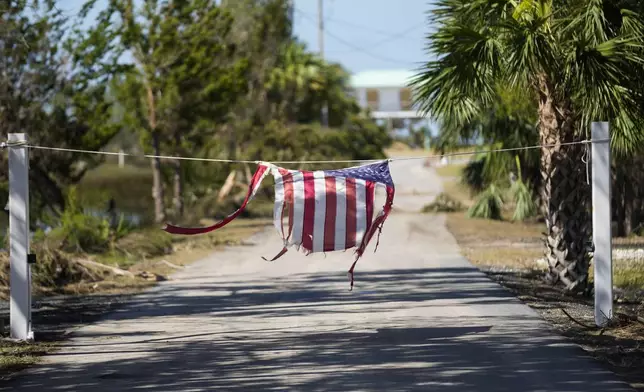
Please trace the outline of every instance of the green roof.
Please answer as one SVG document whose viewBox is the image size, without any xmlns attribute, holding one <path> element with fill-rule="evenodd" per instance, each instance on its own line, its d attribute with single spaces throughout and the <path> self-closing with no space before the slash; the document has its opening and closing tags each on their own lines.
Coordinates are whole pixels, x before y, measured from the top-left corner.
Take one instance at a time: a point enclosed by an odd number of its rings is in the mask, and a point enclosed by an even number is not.
<svg viewBox="0 0 644 392">
<path fill-rule="evenodd" d="M 402 70 L 375 70 L 373 71 L 365 71 L 356 73 L 351 76 L 350 85 L 355 88 L 376 88 L 399 87 L 406 87 L 407 85 L 415 75 L 414 71 Z"/>
</svg>

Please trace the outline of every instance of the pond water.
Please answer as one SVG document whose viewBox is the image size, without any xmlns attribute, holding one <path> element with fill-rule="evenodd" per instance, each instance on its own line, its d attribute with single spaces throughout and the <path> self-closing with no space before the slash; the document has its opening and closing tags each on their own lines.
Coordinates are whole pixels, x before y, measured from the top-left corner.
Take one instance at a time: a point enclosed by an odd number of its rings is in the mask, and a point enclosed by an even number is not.
<svg viewBox="0 0 644 392">
<path fill-rule="evenodd" d="M 136 213 L 125 211 L 115 210 L 115 214 L 117 221 L 119 220 L 122 215 L 124 222 L 130 226 L 139 227 L 143 225 L 144 219 L 142 215 Z M 97 217 L 101 218 L 110 219 L 110 214 L 103 210 L 87 208 L 88 209 L 84 209 L 84 213 L 88 215 Z"/>
</svg>

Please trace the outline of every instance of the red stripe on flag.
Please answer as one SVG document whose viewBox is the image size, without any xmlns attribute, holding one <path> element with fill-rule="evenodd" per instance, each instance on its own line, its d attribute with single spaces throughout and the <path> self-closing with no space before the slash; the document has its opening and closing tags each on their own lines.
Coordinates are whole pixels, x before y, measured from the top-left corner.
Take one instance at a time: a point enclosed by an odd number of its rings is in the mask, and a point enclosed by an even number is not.
<svg viewBox="0 0 644 392">
<path fill-rule="evenodd" d="M 288 212 L 288 234 L 284 237 L 283 222 L 282 225 L 282 233 L 283 239 L 290 239 L 292 233 L 293 223 L 294 198 L 293 187 L 293 181 L 292 183 L 293 175 L 288 170 L 280 168 L 279 170 L 281 175 L 283 179 L 285 208 Z M 283 213 L 284 216 L 284 210 Z"/>
<path fill-rule="evenodd" d="M 315 218 L 315 199 L 314 176 L 312 172 L 308 171 L 303 171 L 304 187 L 304 194 L 305 198 L 304 203 L 303 229 L 302 236 L 302 245 L 306 250 L 313 251 L 312 240 L 312 236 L 314 232 Z"/>
<path fill-rule="evenodd" d="M 163 230 L 171 234 L 191 235 L 202 234 L 221 228 L 233 220 L 242 212 L 253 195 L 253 193 L 259 186 L 264 174 L 269 168 L 260 164 L 249 185 L 248 192 L 240 208 L 221 221 L 211 226 L 196 228 L 190 228 L 175 226 L 167 223 Z"/>
<path fill-rule="evenodd" d="M 355 179 L 351 178 L 346 178 L 346 233 L 345 248 L 348 249 L 356 245 L 356 229 L 357 224 L 356 219 L 357 219 L 356 214 L 357 205 L 356 196 L 356 186 Z"/>
<path fill-rule="evenodd" d="M 337 204 L 336 181 L 334 177 L 325 177 L 326 189 L 326 206 L 324 238 L 324 244 L 323 251 L 335 251 L 335 230 L 336 222 Z"/>
</svg>

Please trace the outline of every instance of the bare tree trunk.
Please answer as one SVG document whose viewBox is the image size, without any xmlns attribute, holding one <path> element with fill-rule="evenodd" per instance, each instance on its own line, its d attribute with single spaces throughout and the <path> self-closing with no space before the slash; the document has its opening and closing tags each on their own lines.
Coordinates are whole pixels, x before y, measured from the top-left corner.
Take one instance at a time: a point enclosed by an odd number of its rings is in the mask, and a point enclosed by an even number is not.
<svg viewBox="0 0 644 392">
<path fill-rule="evenodd" d="M 183 184 L 183 179 L 182 164 L 181 160 L 173 160 L 173 186 L 174 192 L 173 203 L 175 214 L 179 217 L 183 217 L 184 211 Z M 181 139 L 179 133 L 175 133 L 175 140 L 176 148 L 181 151 L 180 145 L 181 143 Z"/>
<path fill-rule="evenodd" d="M 618 165 L 614 165 L 612 168 L 614 174 L 613 179 L 613 188 L 612 203 L 615 219 L 617 224 L 615 236 L 620 237 L 626 236 L 626 229 L 625 224 L 626 220 L 625 205 L 626 200 L 625 189 L 625 178 Z"/>
<path fill-rule="evenodd" d="M 165 219 L 164 192 L 162 178 L 160 158 L 153 158 L 151 161 L 151 165 L 153 177 L 153 184 L 152 195 L 154 200 L 155 222 L 158 223 L 162 223 Z M 160 146 L 160 136 L 157 129 L 156 111 L 155 98 L 152 89 L 149 84 L 146 85 L 148 105 L 148 119 L 152 140 L 154 155 L 158 156 L 161 155 Z"/>
<path fill-rule="evenodd" d="M 181 160 L 174 160 L 173 165 L 173 187 L 174 191 L 173 204 L 175 212 L 178 217 L 182 217 L 184 213 L 183 185 L 182 170 Z"/>
<path fill-rule="evenodd" d="M 229 173 L 229 174 L 226 180 L 219 192 L 217 200 L 218 202 L 222 202 L 232 189 L 235 183 L 235 179 L 237 172 L 234 170 Z"/>
<path fill-rule="evenodd" d="M 567 291 L 583 291 L 587 288 L 590 260 L 588 249 L 590 234 L 590 214 L 588 208 L 590 191 L 586 179 L 585 168 L 581 160 L 586 147 L 580 144 L 564 146 L 560 144 L 578 141 L 574 130 L 575 120 L 569 102 L 555 102 L 553 86 L 545 76 L 539 78 L 539 125 L 540 141 L 542 145 L 555 145 L 555 147 L 547 147 L 542 149 L 541 163 L 542 181 L 540 193 L 544 202 L 543 209 L 546 225 L 545 252 L 549 266 L 546 279 L 553 284 L 562 283 Z"/>
<path fill-rule="evenodd" d="M 625 195 L 624 216 L 624 230 L 625 236 L 631 235 L 633 231 L 633 227 L 634 207 L 635 201 L 633 197 L 631 192 L 630 194 Z"/>
<path fill-rule="evenodd" d="M 164 192 L 161 169 L 161 162 L 159 158 L 153 158 L 151 161 L 153 180 L 153 184 L 152 195 L 154 200 L 155 222 L 158 223 L 162 223 L 165 219 Z M 152 136 L 154 155 L 160 155 L 160 137 L 155 131 Z"/>
</svg>

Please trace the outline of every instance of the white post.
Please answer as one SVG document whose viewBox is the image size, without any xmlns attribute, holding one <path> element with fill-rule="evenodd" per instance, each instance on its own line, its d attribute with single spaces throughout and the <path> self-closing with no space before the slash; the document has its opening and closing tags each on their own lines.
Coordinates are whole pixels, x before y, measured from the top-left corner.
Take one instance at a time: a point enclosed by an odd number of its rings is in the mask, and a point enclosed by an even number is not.
<svg viewBox="0 0 644 392">
<path fill-rule="evenodd" d="M 594 269 L 595 324 L 603 328 L 612 316 L 613 301 L 612 264 L 611 201 L 610 144 L 608 140 L 610 136 L 608 122 L 593 122 L 591 127 L 592 147 L 592 192 L 593 234 L 594 254 L 593 259 Z"/>
<path fill-rule="evenodd" d="M 33 340 L 33 334 L 31 327 L 31 274 L 28 262 L 29 246 L 29 214 L 28 151 L 27 147 L 15 146 L 9 148 L 8 155 L 9 177 L 9 210 L 10 218 L 9 222 L 10 236 L 10 326 L 11 338 L 21 340 Z M 8 143 L 26 143 L 27 139 L 24 133 L 8 134 Z"/>
<path fill-rule="evenodd" d="M 118 164 L 119 168 L 123 168 L 125 163 L 125 155 L 123 149 L 119 150 L 118 159 Z"/>
</svg>

